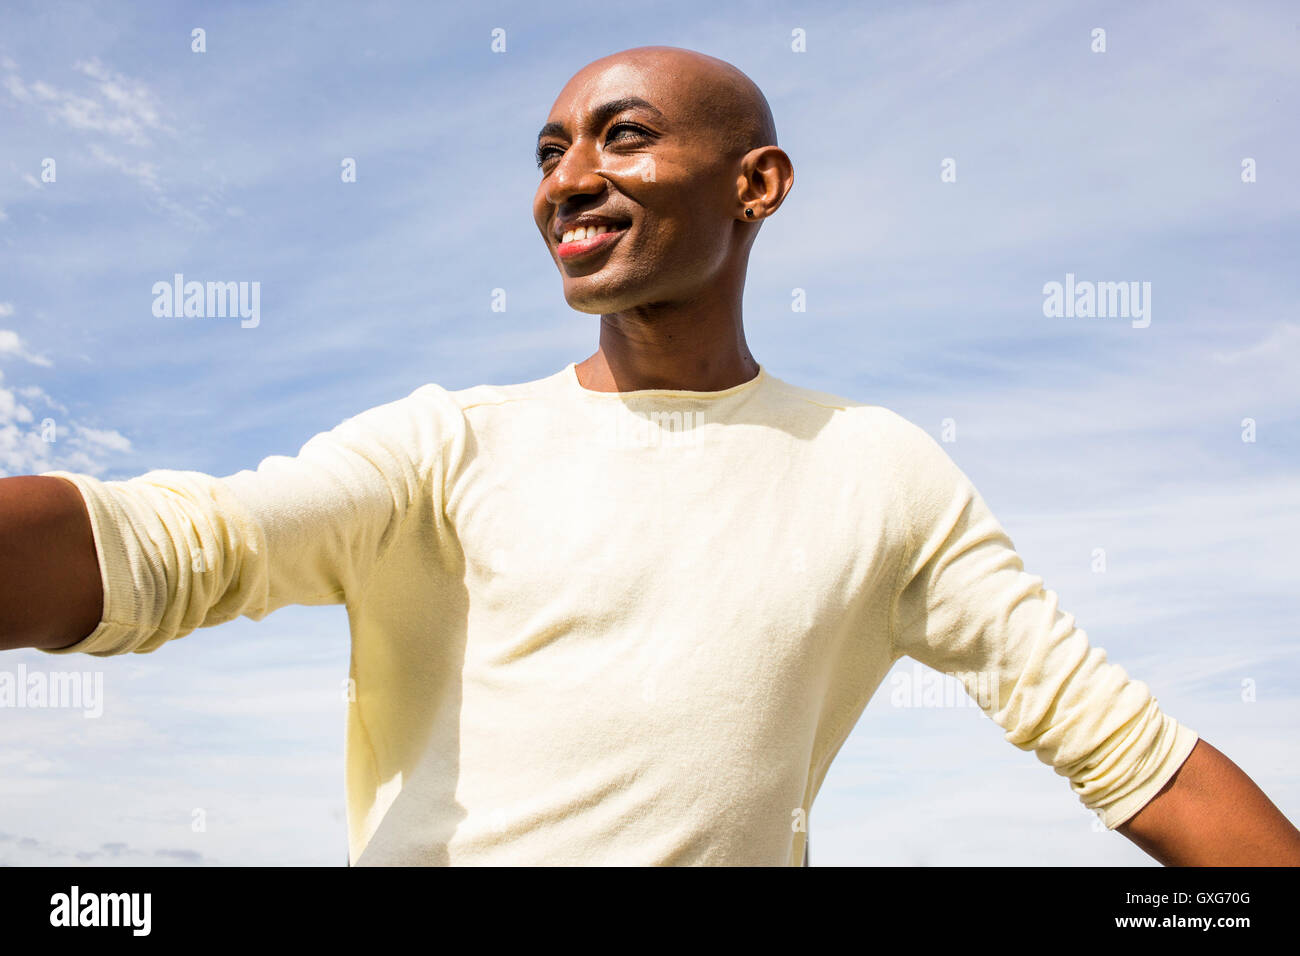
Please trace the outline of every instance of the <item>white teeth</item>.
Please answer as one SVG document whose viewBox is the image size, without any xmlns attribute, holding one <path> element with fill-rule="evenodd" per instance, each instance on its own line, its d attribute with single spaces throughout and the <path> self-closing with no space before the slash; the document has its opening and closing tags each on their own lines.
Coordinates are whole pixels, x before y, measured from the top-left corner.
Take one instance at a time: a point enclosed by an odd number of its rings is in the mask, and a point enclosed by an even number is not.
<svg viewBox="0 0 1300 956">
<path fill-rule="evenodd" d="M 610 232 L 615 231 L 613 228 L 607 225 L 593 226 L 581 227 L 565 231 L 562 235 L 561 242 L 566 243 L 573 241 L 579 241 L 592 238 L 599 235 Z"/>
</svg>

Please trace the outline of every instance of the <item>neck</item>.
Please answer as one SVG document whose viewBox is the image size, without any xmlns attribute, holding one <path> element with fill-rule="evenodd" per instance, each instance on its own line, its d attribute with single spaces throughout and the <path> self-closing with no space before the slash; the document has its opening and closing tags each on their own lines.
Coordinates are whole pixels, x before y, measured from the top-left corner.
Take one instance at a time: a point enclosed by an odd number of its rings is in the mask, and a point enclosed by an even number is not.
<svg viewBox="0 0 1300 956">
<path fill-rule="evenodd" d="M 758 375 L 759 366 L 750 353 L 743 332 L 740 289 L 733 295 L 706 295 L 682 302 L 649 304 L 624 311 L 602 315 L 598 350 L 576 366 L 579 383 L 588 390 L 608 392 L 662 389 L 717 391 L 743 384 Z"/>
</svg>

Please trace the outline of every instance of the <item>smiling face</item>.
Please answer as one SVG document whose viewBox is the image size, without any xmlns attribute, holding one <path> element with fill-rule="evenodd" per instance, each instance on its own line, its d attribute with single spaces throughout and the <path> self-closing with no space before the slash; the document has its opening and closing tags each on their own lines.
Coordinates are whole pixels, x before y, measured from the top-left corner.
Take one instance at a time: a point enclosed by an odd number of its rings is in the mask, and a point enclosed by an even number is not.
<svg viewBox="0 0 1300 956">
<path fill-rule="evenodd" d="M 758 224 L 744 219 L 742 158 L 756 146 L 775 142 L 768 110 L 756 88 L 740 73 L 721 61 L 674 48 L 641 48 L 595 61 L 573 77 L 558 97 L 537 142 L 542 179 L 534 199 L 534 218 L 563 277 L 565 299 L 573 308 L 590 313 L 613 313 L 647 305 L 688 301 L 719 279 L 725 271 L 743 263 Z"/>
</svg>

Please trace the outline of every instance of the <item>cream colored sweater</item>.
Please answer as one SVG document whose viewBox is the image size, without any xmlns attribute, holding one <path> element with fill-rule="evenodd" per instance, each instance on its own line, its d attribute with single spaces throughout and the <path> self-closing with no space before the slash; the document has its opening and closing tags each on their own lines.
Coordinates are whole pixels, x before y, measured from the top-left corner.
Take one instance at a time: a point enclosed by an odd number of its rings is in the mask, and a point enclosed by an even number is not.
<svg viewBox="0 0 1300 956">
<path fill-rule="evenodd" d="M 1023 563 L 970 481 L 926 432 L 887 409 L 792 386 L 766 373 L 725 391 L 593 392 L 580 386 L 573 366 L 530 383 L 449 391 L 431 383 L 314 437 L 293 457 L 275 456 L 226 478 L 168 469 L 117 482 L 58 471 L 80 488 L 89 508 L 106 596 L 102 623 L 84 641 L 54 653 L 150 652 L 192 630 L 297 604 L 347 604 L 354 688 L 346 739 L 349 845 L 352 864 L 801 864 L 809 811 L 832 760 L 894 662 L 904 655 L 959 677 L 1012 743 L 1053 766 L 1109 828 L 1120 825 L 1151 799 L 1190 753 L 1197 735 L 1161 711 L 1147 686 L 1107 659 Z"/>
</svg>

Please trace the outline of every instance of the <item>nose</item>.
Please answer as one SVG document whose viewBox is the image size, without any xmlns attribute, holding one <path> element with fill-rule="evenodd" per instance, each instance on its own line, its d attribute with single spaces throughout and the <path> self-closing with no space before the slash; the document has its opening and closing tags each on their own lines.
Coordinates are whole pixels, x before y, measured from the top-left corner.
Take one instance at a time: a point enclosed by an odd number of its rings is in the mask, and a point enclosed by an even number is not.
<svg viewBox="0 0 1300 956">
<path fill-rule="evenodd" d="M 580 139 L 568 147 L 552 169 L 545 182 L 544 193 L 547 202 L 561 208 L 577 196 L 599 196 L 607 187 L 606 181 L 598 172 L 598 157 L 594 147 Z"/>
</svg>

